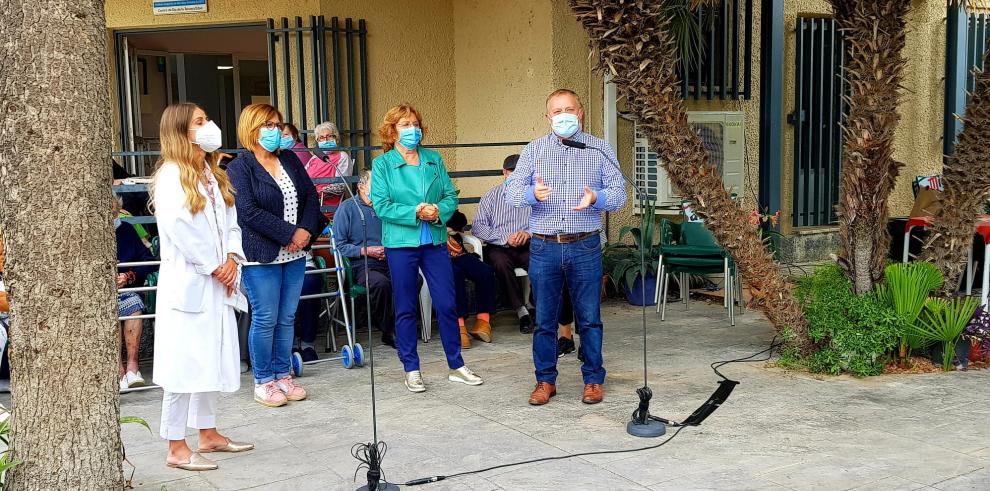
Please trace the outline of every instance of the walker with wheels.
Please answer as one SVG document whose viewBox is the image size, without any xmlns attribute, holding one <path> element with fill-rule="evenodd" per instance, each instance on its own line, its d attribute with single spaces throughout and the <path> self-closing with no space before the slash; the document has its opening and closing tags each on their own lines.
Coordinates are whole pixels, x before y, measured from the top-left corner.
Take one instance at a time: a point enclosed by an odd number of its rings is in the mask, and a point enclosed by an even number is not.
<svg viewBox="0 0 990 491">
<path fill-rule="evenodd" d="M 317 269 L 306 271 L 306 274 L 319 274 L 323 275 L 332 272 L 336 275 L 337 283 L 336 291 L 302 296 L 299 300 L 316 299 L 323 299 L 324 309 L 320 316 L 324 314 L 328 315 L 330 324 L 328 335 L 328 348 L 332 341 L 336 352 L 336 343 L 334 335 L 334 323 L 342 324 L 346 333 L 347 343 L 340 348 L 340 356 L 330 357 L 304 362 L 299 352 L 292 352 L 291 362 L 293 374 L 297 377 L 303 374 L 305 365 L 312 365 L 325 362 L 340 360 L 345 369 L 363 366 L 365 359 L 363 349 L 360 343 L 355 342 L 354 327 L 348 312 L 344 289 L 345 281 L 345 273 L 344 261 L 337 248 L 332 229 L 328 226 L 324 231 L 322 235 L 329 237 L 330 245 L 313 245 L 314 250 L 330 250 L 334 261 L 333 267 L 328 267 L 322 257 L 314 254 L 314 260 L 318 262 Z M 336 305 L 343 314 L 343 323 L 331 313 Z M 329 298 L 334 298 L 332 304 Z"/>
</svg>

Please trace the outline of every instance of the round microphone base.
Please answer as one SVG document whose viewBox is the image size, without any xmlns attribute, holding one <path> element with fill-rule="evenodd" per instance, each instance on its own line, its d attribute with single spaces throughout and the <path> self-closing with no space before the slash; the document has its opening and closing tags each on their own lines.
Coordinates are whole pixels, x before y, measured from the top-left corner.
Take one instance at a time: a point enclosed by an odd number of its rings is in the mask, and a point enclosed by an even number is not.
<svg viewBox="0 0 990 491">
<path fill-rule="evenodd" d="M 390 483 L 380 483 L 377 491 L 397 491 L 400 489 L 397 485 Z M 361 487 L 356 491 L 368 491 L 369 487 L 366 485 Z"/>
<path fill-rule="evenodd" d="M 666 433 L 666 425 L 662 422 L 650 419 L 647 419 L 646 424 L 640 424 L 634 421 L 630 421 L 627 425 L 627 431 L 630 435 L 643 438 L 653 438 L 661 436 Z"/>
</svg>

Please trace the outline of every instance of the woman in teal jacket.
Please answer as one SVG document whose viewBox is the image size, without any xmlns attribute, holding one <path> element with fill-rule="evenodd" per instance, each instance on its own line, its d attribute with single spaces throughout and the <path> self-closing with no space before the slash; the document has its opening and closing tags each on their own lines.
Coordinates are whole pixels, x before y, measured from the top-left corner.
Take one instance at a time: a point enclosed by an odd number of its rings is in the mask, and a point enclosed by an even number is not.
<svg viewBox="0 0 990 491">
<path fill-rule="evenodd" d="M 423 132 L 422 119 L 419 112 L 409 104 L 400 104 L 387 111 L 379 131 L 385 153 L 373 160 L 371 194 L 372 205 L 383 223 L 383 242 L 391 275 L 394 295 L 396 350 L 404 366 L 406 387 L 413 392 L 422 392 L 426 390 L 421 373 L 417 347 L 418 277 L 421 270 L 425 277 L 437 314 L 441 339 L 449 367 L 448 380 L 473 385 L 480 385 L 483 380 L 466 367 L 461 356 L 461 342 L 457 318 L 452 268 L 446 245 L 447 239 L 445 224 L 457 207 L 457 195 L 439 153 L 419 146 Z"/>
</svg>

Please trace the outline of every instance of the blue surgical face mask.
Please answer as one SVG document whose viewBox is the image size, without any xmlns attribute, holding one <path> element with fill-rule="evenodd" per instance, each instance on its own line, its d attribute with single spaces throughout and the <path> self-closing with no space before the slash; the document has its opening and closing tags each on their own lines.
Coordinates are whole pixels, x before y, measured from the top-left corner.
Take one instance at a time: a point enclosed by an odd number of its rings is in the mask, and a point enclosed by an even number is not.
<svg viewBox="0 0 990 491">
<path fill-rule="evenodd" d="M 260 131 L 258 143 L 266 150 L 270 152 L 274 152 L 280 148 L 281 138 L 281 131 L 277 128 L 262 128 Z"/>
<path fill-rule="evenodd" d="M 399 129 L 399 138 L 398 142 L 404 147 L 411 150 L 416 148 L 421 141 L 422 137 L 422 130 L 418 127 L 410 127 L 406 128 Z"/>
<path fill-rule="evenodd" d="M 554 115 L 551 119 L 551 124 L 553 132 L 558 136 L 566 139 L 572 137 L 579 129 L 579 120 L 577 115 L 565 112 Z"/>
<path fill-rule="evenodd" d="M 114 229 L 119 228 L 122 222 L 122 221 L 119 217 L 114 219 Z"/>
<path fill-rule="evenodd" d="M 335 149 L 337 146 L 337 142 L 334 140 L 328 140 L 324 141 L 319 141 L 317 146 L 321 149 Z"/>
<path fill-rule="evenodd" d="M 282 135 L 279 146 L 280 149 L 285 150 L 292 148 L 295 144 L 295 139 L 291 135 L 287 136 Z"/>
</svg>

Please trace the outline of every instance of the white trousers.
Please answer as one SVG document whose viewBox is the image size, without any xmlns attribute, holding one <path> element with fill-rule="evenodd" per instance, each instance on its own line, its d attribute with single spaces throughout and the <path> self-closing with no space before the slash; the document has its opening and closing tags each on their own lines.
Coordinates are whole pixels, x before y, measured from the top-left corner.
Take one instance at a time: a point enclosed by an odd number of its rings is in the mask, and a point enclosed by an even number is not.
<svg viewBox="0 0 990 491">
<path fill-rule="evenodd" d="M 185 393 L 174 393 L 165 391 L 163 398 L 160 431 L 161 437 L 168 440 L 181 440 L 185 439 L 187 427 L 195 429 L 208 429 L 216 427 L 216 411 L 219 392 Z"/>
</svg>

